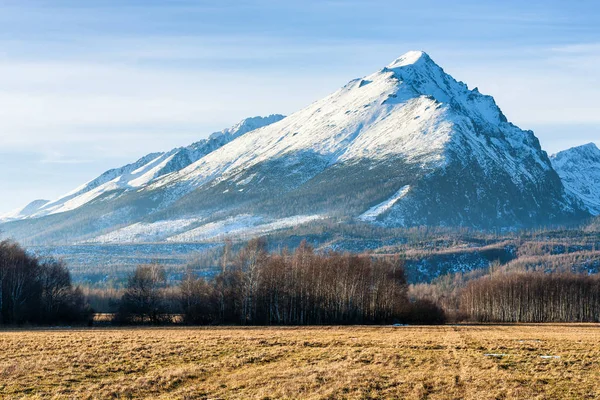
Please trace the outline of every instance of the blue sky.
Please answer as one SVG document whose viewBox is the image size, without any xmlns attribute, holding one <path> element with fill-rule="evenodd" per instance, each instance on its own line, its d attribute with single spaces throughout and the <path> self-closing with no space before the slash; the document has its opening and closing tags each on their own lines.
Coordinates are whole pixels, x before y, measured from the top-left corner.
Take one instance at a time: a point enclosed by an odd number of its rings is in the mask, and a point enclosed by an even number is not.
<svg viewBox="0 0 600 400">
<path fill-rule="evenodd" d="M 188 144 L 249 116 L 277 113 L 289 114 L 340 87 L 348 81 L 375 71 L 410 49 L 424 50 L 452 76 L 494 97 L 509 119 L 524 129 L 533 129 L 548 153 L 593 141 L 600 145 L 600 67 L 600 4 L 596 1 L 415 1 L 399 2 L 347 1 L 303 1 L 71 0 L 1 0 L 0 7 L 0 213 L 39 198 L 55 198 L 108 169 L 133 161 L 146 153 Z"/>
</svg>

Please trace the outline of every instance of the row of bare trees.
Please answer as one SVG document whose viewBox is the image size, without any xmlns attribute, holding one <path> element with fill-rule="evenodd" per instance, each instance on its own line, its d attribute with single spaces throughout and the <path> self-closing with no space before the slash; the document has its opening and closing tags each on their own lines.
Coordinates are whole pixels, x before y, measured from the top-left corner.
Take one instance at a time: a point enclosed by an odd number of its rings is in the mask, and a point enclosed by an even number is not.
<svg viewBox="0 0 600 400">
<path fill-rule="evenodd" d="M 468 282 L 462 291 L 460 301 L 461 309 L 470 319 L 483 322 L 600 322 L 600 276 L 594 275 L 563 273 L 524 272 L 520 273 L 496 274 Z"/>
<path fill-rule="evenodd" d="M 210 296 L 214 301 L 215 319 L 225 323 L 260 324 L 322 324 L 345 323 L 377 323 L 394 320 L 400 317 L 407 302 L 404 271 L 400 260 L 374 260 L 365 256 L 332 254 L 328 255 L 318 255 L 304 243 L 292 254 L 271 255 L 267 253 L 264 242 L 260 240 L 253 240 L 231 264 L 224 259 L 222 272 L 215 279 L 211 287 L 207 287 L 197 278 L 189 275 L 182 285 L 184 289 L 200 285 L 204 292 L 200 297 Z M 198 291 L 183 290 L 183 304 L 188 304 L 198 297 Z M 192 320 L 196 320 L 195 313 L 185 306 L 185 315 Z"/>
<path fill-rule="evenodd" d="M 72 286 L 69 271 L 63 263 L 52 259 L 43 261 L 31 256 L 16 243 L 9 241 L 1 241 L 0 246 L 0 324 L 46 324 L 84 322 L 90 317 L 91 311 L 87 306 L 81 290 Z"/>
<path fill-rule="evenodd" d="M 220 274 L 209 280 L 188 273 L 180 285 L 178 294 L 181 310 L 187 323 L 198 324 L 306 325 L 311 324 L 372 324 L 402 322 L 440 323 L 445 319 L 442 311 L 429 301 L 408 302 L 407 287 L 402 260 L 398 258 L 375 259 L 370 256 L 332 253 L 325 255 L 316 253 L 304 242 L 292 253 L 269 254 L 263 239 L 254 239 L 237 254 L 232 254 L 230 247 L 226 246 L 222 257 Z M 160 293 L 164 293 L 165 281 L 159 266 L 142 266 L 130 277 L 127 288 L 122 297 L 119 312 L 119 320 L 158 323 L 162 315 L 168 314 L 165 298 L 161 304 Z"/>
</svg>

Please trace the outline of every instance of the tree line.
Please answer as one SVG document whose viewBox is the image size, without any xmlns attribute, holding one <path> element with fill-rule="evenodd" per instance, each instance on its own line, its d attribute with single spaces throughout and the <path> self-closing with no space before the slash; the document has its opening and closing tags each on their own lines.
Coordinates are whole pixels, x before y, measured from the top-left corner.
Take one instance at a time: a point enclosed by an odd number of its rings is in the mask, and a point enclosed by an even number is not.
<svg viewBox="0 0 600 400">
<path fill-rule="evenodd" d="M 443 276 L 428 284 L 407 285 L 404 260 L 398 256 L 375 257 L 367 254 L 319 253 L 304 241 L 296 250 L 268 253 L 265 239 L 253 239 L 246 246 L 234 251 L 230 242 L 225 246 L 218 262 L 220 271 L 212 278 L 203 278 L 189 271 L 181 282 L 169 286 L 164 268 L 159 265 L 140 265 L 129 277 L 125 288 L 94 294 L 106 304 L 113 304 L 116 308 L 114 322 L 124 324 L 159 324 L 171 321 L 174 314 L 180 315 L 187 324 L 295 325 L 336 324 L 442 323 L 448 318 L 453 321 L 504 322 L 600 322 L 600 276 L 595 274 L 564 272 L 574 268 L 566 266 L 551 273 L 545 269 L 516 270 L 493 262 L 488 271 L 480 270 Z M 73 285 L 66 265 L 60 261 L 33 257 L 17 244 L 3 240 L 0 244 L 0 324 L 36 324 L 85 323 L 91 320 L 92 311 L 82 290 Z"/>
<path fill-rule="evenodd" d="M 484 322 L 600 322 L 600 277 L 596 275 L 590 275 L 567 273 L 560 273 L 527 272 L 521 273 L 496 274 L 470 281 L 462 291 L 460 302 L 463 312 L 472 320 Z"/>
<path fill-rule="evenodd" d="M 410 302 L 407 295 L 407 285 L 403 263 L 400 258 L 376 258 L 366 255 L 341 254 L 337 253 L 319 254 L 304 242 L 293 252 L 268 253 L 264 239 L 254 239 L 234 256 L 229 245 L 225 246 L 221 261 L 220 272 L 210 280 L 189 273 L 181 283 L 177 293 L 179 305 L 185 321 L 190 324 L 298 325 L 333 324 L 436 323 L 444 322 L 444 315 L 441 309 L 428 300 Z M 161 318 L 169 314 L 167 299 L 161 296 L 166 285 L 164 270 L 158 265 L 139 266 L 130 277 L 118 309 L 117 322 L 161 323 Z"/>
<path fill-rule="evenodd" d="M 344 253 L 318 253 L 304 242 L 293 252 L 268 253 L 264 240 L 256 239 L 234 254 L 230 245 L 225 246 L 220 259 L 220 272 L 209 280 L 189 272 L 177 287 L 167 287 L 164 271 L 160 266 L 140 266 L 131 276 L 119 303 L 118 321 L 128 323 L 134 322 L 161 323 L 171 313 L 181 313 L 187 324 L 239 324 L 272 325 L 423 323 L 440 323 L 448 320 L 459 322 L 600 322 L 600 275 L 566 272 L 567 267 L 551 272 L 544 270 L 514 270 L 495 262 L 490 263 L 490 268 L 442 276 L 427 284 L 407 285 L 403 258 L 395 257 L 377 257 Z"/>
<path fill-rule="evenodd" d="M 30 255 L 16 243 L 9 241 L 1 241 L 0 246 L 0 324 L 46 324 L 69 323 L 81 323 L 89 320 L 92 312 L 86 302 L 81 289 L 73 286 L 69 272 L 65 264 L 53 259 L 41 260 Z"/>
<path fill-rule="evenodd" d="M 600 275 L 589 271 L 583 272 L 568 262 L 564 255 L 558 255 L 554 257 L 565 262 L 560 268 L 550 269 L 545 268 L 517 269 L 512 265 L 502 265 L 492 262 L 488 270 L 482 269 L 461 273 L 449 274 L 436 278 L 430 283 L 412 284 L 409 289 L 409 299 L 427 299 L 440 306 L 451 321 L 524 323 L 551 322 L 600 322 Z M 579 262 L 578 258 L 574 258 L 575 262 Z"/>
</svg>

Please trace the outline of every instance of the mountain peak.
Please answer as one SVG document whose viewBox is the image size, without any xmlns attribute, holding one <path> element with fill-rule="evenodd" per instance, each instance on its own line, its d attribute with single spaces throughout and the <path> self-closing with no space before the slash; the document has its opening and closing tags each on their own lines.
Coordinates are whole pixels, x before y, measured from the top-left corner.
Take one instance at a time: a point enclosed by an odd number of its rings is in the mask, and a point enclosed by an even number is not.
<svg viewBox="0 0 600 400">
<path fill-rule="evenodd" d="M 579 156 L 583 156 L 596 157 L 600 156 L 600 150 L 594 142 L 591 142 L 586 144 L 573 147 L 559 152 L 551 156 L 552 159 L 559 161 L 564 158 L 570 158 L 575 155 Z"/>
<path fill-rule="evenodd" d="M 600 150 L 594 142 L 592 142 L 576 147 L 575 149 L 587 151 L 598 152 L 596 153 L 600 152 Z"/>
<path fill-rule="evenodd" d="M 403 67 L 411 65 L 416 65 L 425 62 L 432 62 L 432 61 L 428 54 L 422 51 L 409 51 L 398 58 L 388 65 L 387 68 L 391 68 L 390 69 Z"/>
<path fill-rule="evenodd" d="M 565 187 L 568 192 L 581 200 L 590 212 L 595 215 L 600 214 L 600 150 L 595 143 L 588 143 L 559 152 L 551 157 L 551 161 L 554 168 L 562 180 Z"/>
<path fill-rule="evenodd" d="M 239 122 L 231 127 L 218 132 L 216 132 L 210 135 L 208 139 L 216 139 L 216 138 L 228 135 L 235 136 L 240 136 L 240 135 L 253 130 L 279 121 L 286 116 L 279 114 L 272 114 L 265 117 L 260 116 L 250 117 L 244 119 Z"/>
</svg>

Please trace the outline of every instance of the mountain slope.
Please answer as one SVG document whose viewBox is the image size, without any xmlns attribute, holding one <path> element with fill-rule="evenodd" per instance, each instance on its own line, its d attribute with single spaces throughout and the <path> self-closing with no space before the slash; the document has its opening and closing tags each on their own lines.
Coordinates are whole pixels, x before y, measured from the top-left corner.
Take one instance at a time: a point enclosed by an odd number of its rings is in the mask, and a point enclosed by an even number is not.
<svg viewBox="0 0 600 400">
<path fill-rule="evenodd" d="M 565 150 L 551 156 L 552 165 L 560 176 L 565 187 L 568 192 L 582 201 L 591 214 L 600 215 L 600 149 L 593 143 L 584 145 Z"/>
<path fill-rule="evenodd" d="M 514 228 L 576 221 L 588 215 L 566 191 L 532 131 L 523 131 L 509 122 L 492 98 L 455 80 L 422 52 L 409 52 L 382 69 L 364 78 L 353 80 L 339 90 L 290 116 L 188 157 L 167 173 L 159 173 L 175 159 L 168 152 L 151 157 L 143 167 L 133 166 L 118 175 L 136 190 L 109 190 L 71 211 L 4 225 L 6 231 L 16 236 L 22 235 L 37 243 L 60 239 L 64 241 L 199 241 L 225 236 L 233 232 L 241 236 L 267 232 L 285 226 L 330 218 L 350 224 L 361 221 L 384 226 L 463 226 L 479 228 Z M 119 184 L 110 174 L 108 184 Z"/>
<path fill-rule="evenodd" d="M 156 179 L 170 173 L 175 172 L 191 164 L 207 154 L 242 135 L 250 131 L 283 119 L 283 115 L 272 115 L 265 117 L 256 117 L 244 119 L 230 128 L 212 134 L 206 139 L 196 142 L 189 146 L 175 149 L 167 152 L 151 153 L 128 165 L 107 171 L 98 177 L 56 200 L 47 202 L 28 214 L 23 214 L 22 218 L 29 217 L 36 217 L 70 211 L 90 202 L 102 195 L 110 192 L 115 196 L 129 190 L 134 190 L 144 186 Z"/>
<path fill-rule="evenodd" d="M 423 52 L 409 52 L 375 74 L 351 82 L 338 91 L 279 122 L 245 135 L 185 168 L 150 185 L 145 191 L 171 190 L 187 194 L 173 206 L 179 212 L 209 210 L 222 212 L 225 204 L 235 208 L 238 203 L 255 211 L 283 217 L 295 214 L 319 213 L 357 217 L 378 204 L 387 203 L 383 213 L 368 219 L 388 225 L 452 225 L 482 227 L 503 226 L 526 226 L 564 221 L 581 211 L 566 194 L 559 179 L 533 133 L 521 130 L 508 122 L 491 97 L 483 95 L 450 77 Z M 403 188 L 403 197 L 390 200 Z"/>
<path fill-rule="evenodd" d="M 4 214 L 0 215 L 0 221 L 7 221 L 23 219 L 28 217 L 36 213 L 40 208 L 49 203 L 49 200 L 38 199 L 31 202 L 24 207 L 16 209 Z"/>
</svg>

